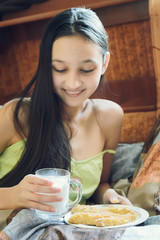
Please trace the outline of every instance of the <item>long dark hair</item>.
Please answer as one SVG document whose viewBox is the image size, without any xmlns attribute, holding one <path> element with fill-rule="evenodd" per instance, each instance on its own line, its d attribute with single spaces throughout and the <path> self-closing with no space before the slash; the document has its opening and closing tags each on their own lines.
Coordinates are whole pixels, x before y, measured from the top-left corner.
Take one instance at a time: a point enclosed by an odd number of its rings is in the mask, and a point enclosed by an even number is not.
<svg viewBox="0 0 160 240">
<path fill-rule="evenodd" d="M 21 158 L 16 166 L 5 176 L 0 181 L 0 186 L 4 187 L 11 186 L 19 183 L 25 175 L 33 173 L 38 169 L 44 167 L 57 167 L 66 169 L 70 169 L 71 150 L 68 138 L 64 129 L 61 107 L 61 100 L 54 90 L 51 68 L 52 46 L 55 40 L 60 37 L 79 34 L 86 39 L 99 45 L 104 59 L 108 50 L 108 37 L 104 28 L 101 22 L 97 16 L 92 10 L 83 8 L 72 8 L 62 12 L 50 20 L 47 26 L 43 36 L 40 48 L 39 63 L 35 76 L 33 78 L 23 91 L 22 96 L 18 102 L 15 110 L 14 121 L 18 133 L 24 133 L 24 130 L 18 117 L 20 109 L 24 101 L 24 99 L 33 87 L 33 90 L 29 105 L 28 123 L 29 129 L 27 136 L 26 146 Z"/>
</svg>

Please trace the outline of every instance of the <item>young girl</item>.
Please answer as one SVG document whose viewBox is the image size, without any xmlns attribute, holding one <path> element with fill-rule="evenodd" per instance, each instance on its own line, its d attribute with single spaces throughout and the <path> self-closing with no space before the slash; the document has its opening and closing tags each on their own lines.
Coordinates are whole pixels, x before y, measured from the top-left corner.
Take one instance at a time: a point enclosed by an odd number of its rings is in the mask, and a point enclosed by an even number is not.
<svg viewBox="0 0 160 240">
<path fill-rule="evenodd" d="M 120 135 L 123 117 L 123 112 L 120 106 L 113 102 L 108 100 L 96 99 L 90 99 L 90 97 L 96 90 L 108 66 L 110 55 L 108 49 L 108 37 L 104 28 L 101 22 L 97 16 L 92 10 L 83 8 L 72 8 L 61 13 L 49 21 L 41 43 L 39 60 L 39 64 L 35 75 L 23 92 L 23 96 L 19 99 L 15 99 L 5 104 L 0 110 L 0 203 L 0 209 L 33 208 L 48 211 L 56 211 L 55 208 L 41 202 L 61 201 L 61 197 L 57 194 L 49 195 L 38 194 L 35 192 L 52 193 L 57 193 L 61 190 L 53 187 L 51 181 L 42 179 L 34 175 L 35 170 L 46 167 L 52 167 L 70 169 L 72 178 L 78 179 L 83 184 L 83 191 L 82 204 L 91 197 L 98 203 L 115 202 L 119 202 L 123 204 L 131 204 L 127 199 L 120 196 L 115 191 L 110 189 L 107 182 L 110 172 L 113 157 Z M 32 91 L 31 98 L 25 98 Z"/>
</svg>

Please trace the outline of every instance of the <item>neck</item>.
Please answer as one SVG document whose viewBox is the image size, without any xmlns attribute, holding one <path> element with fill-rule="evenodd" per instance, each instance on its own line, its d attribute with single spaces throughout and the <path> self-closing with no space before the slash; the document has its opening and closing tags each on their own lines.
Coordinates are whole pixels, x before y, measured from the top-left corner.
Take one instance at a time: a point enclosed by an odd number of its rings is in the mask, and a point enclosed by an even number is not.
<svg viewBox="0 0 160 240">
<path fill-rule="evenodd" d="M 69 123 L 73 121 L 76 121 L 81 118 L 85 111 L 88 104 L 88 100 L 87 100 L 85 101 L 84 101 L 82 105 L 73 107 L 67 106 L 68 105 L 63 106 L 63 114 L 64 112 L 63 116 L 65 122 L 66 121 Z"/>
</svg>

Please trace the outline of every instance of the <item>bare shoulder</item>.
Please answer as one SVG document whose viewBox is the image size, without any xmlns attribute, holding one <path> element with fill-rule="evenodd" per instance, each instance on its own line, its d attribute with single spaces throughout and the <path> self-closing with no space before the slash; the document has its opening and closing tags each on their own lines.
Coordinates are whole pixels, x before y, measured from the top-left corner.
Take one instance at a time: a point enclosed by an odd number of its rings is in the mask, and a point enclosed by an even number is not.
<svg viewBox="0 0 160 240">
<path fill-rule="evenodd" d="M 18 101 L 18 99 L 14 99 L 4 104 L 0 110 L 0 121 L 3 121 L 3 123 L 5 119 L 6 120 L 12 121 L 13 115 L 16 105 Z"/>
<path fill-rule="evenodd" d="M 0 142 L 0 152 L 2 152 L 4 148 L 5 148 L 10 145 L 10 143 L 12 139 L 14 131 L 14 128 L 13 115 L 17 100 L 13 100 L 9 102 L 8 102 L 2 106 L 2 108 L 0 110 L 0 137 L 1 135 Z"/>
<path fill-rule="evenodd" d="M 98 122 L 100 126 L 103 131 L 105 136 L 106 136 L 107 140 L 110 138 L 111 139 L 118 138 L 120 134 L 122 126 L 123 119 L 124 113 L 122 108 L 116 103 L 112 101 L 100 99 L 94 99 L 93 102 L 96 111 Z"/>
<path fill-rule="evenodd" d="M 123 119 L 123 114 L 124 116 L 123 109 L 122 110 L 121 106 L 114 102 L 109 100 L 101 99 L 96 99 L 92 100 L 94 104 L 96 110 L 98 114 L 98 117 L 106 120 L 108 119 L 109 121 L 111 117 L 113 121 L 113 118 L 117 118 L 114 120 L 118 119 L 117 120 Z"/>
<path fill-rule="evenodd" d="M 14 121 L 14 114 L 17 103 L 19 99 L 14 99 L 4 104 L 0 110 L 0 137 L 1 135 L 0 142 L 0 152 L 1 152 L 7 147 L 14 143 L 14 139 L 16 139 L 18 138 L 18 134 L 15 128 Z M 20 112 L 20 120 L 24 121 L 23 118 L 25 119 L 24 115 L 25 109 L 26 108 L 27 110 L 27 104 L 25 103 L 23 103 Z"/>
</svg>

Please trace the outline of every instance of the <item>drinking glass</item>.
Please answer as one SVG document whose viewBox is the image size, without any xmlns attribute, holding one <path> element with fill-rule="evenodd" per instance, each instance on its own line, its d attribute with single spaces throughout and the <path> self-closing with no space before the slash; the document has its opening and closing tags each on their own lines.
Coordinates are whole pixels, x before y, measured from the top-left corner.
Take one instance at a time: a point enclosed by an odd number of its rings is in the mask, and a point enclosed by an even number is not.
<svg viewBox="0 0 160 240">
<path fill-rule="evenodd" d="M 76 204 L 78 204 L 81 199 L 82 195 L 82 186 L 80 182 L 74 179 L 70 179 L 70 172 L 66 170 L 57 168 L 44 168 L 36 171 L 36 175 L 52 181 L 53 182 L 53 186 L 61 189 L 61 192 L 59 193 L 54 193 L 59 195 L 63 197 L 62 201 L 58 202 L 54 202 L 46 203 L 45 204 L 54 206 L 56 208 L 56 212 L 48 212 L 40 210 L 35 210 L 37 214 L 43 215 L 50 216 L 53 218 L 59 218 L 63 216 L 67 212 L 73 208 Z M 73 189 L 76 189 L 77 196 L 75 200 L 72 203 L 69 199 L 69 195 L 72 190 L 73 192 Z M 48 195 L 49 193 L 42 193 L 44 194 Z M 43 194 L 41 193 L 39 193 L 39 194 Z"/>
</svg>

